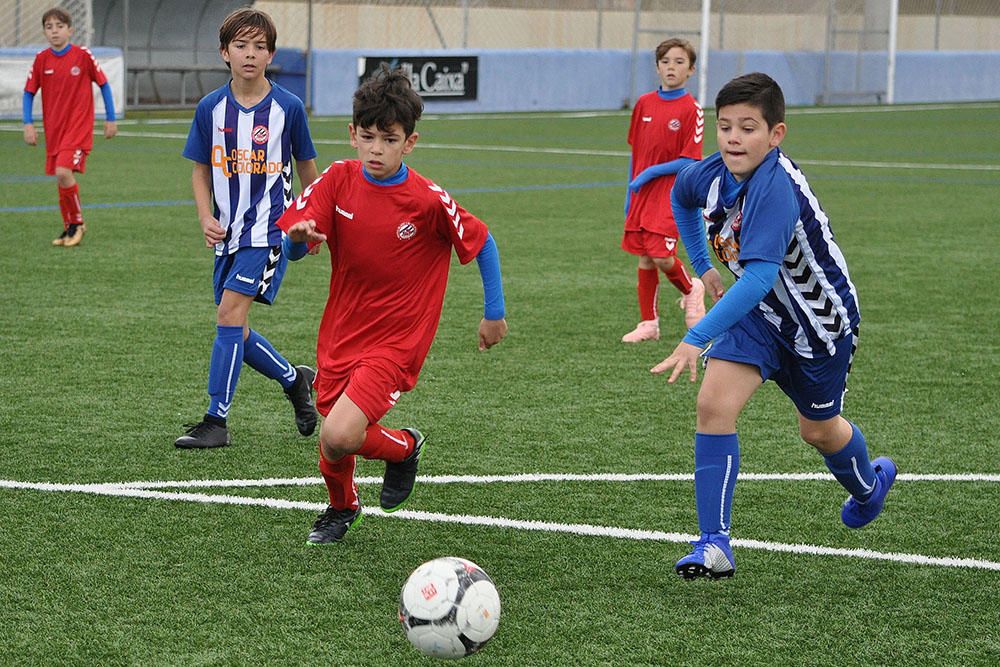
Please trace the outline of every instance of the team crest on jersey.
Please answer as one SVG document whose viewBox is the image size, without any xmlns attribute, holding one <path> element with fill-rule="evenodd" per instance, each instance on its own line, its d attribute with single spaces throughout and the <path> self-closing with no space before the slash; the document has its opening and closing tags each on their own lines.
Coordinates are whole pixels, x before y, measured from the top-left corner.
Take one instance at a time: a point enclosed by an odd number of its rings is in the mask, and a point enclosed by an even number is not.
<svg viewBox="0 0 1000 667">
<path fill-rule="evenodd" d="M 679 119 L 674 118 L 670 120 L 668 124 L 668 128 L 672 131 L 676 132 L 681 129 L 681 123 Z"/>
<path fill-rule="evenodd" d="M 267 127 L 263 125 L 256 125 L 252 131 L 252 141 L 256 144 L 266 144 L 269 136 L 269 131 Z"/>
<path fill-rule="evenodd" d="M 80 68 L 77 66 L 73 66 L 70 71 L 71 75 L 74 76 L 79 76 L 81 72 Z"/>
<path fill-rule="evenodd" d="M 732 232 L 737 232 L 741 229 L 742 215 L 742 211 L 736 212 L 736 214 L 731 225 Z"/>
<path fill-rule="evenodd" d="M 408 240 L 414 237 L 417 231 L 416 226 L 410 220 L 402 223 L 398 226 L 396 231 L 397 237 L 401 240 Z"/>
</svg>

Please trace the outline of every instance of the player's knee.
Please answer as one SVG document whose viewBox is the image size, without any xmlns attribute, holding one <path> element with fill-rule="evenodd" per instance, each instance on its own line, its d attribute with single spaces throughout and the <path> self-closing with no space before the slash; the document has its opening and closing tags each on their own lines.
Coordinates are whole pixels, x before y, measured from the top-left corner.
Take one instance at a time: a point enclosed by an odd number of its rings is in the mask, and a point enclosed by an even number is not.
<svg viewBox="0 0 1000 667">
<path fill-rule="evenodd" d="M 353 454 L 359 450 L 364 440 L 364 434 L 359 435 L 341 428 L 325 420 L 320 435 L 320 446 L 323 457 L 330 461 L 336 460 L 346 455 Z"/>
<path fill-rule="evenodd" d="M 712 433 L 727 433 L 734 432 L 736 420 L 738 413 L 731 409 L 725 401 L 718 398 L 705 391 L 699 391 L 696 405 L 697 425 L 698 431 Z"/>
<path fill-rule="evenodd" d="M 806 443 L 823 452 L 828 451 L 836 445 L 834 438 L 835 434 L 824 423 L 818 422 L 806 422 L 804 421 L 800 423 L 800 436 Z"/>
<path fill-rule="evenodd" d="M 675 262 L 675 257 L 658 257 L 652 259 L 656 265 L 661 271 L 666 272 L 670 271 L 672 269 Z"/>
<path fill-rule="evenodd" d="M 56 168 L 56 178 L 59 186 L 65 188 L 72 187 L 75 182 L 72 171 L 61 168 Z"/>
</svg>

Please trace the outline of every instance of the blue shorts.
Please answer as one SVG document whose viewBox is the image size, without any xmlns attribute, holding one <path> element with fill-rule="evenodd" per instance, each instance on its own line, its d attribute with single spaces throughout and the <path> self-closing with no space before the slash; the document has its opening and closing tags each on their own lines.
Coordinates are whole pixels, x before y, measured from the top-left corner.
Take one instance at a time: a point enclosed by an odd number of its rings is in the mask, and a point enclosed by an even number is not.
<svg viewBox="0 0 1000 667">
<path fill-rule="evenodd" d="M 758 367 L 763 381 L 773 380 L 793 402 L 800 413 L 806 418 L 819 421 L 832 418 L 840 414 L 848 376 L 857 342 L 855 333 L 845 336 L 835 342 L 836 352 L 832 357 L 805 358 L 794 353 L 780 336 L 779 332 L 754 310 L 717 338 L 704 354 L 706 358 L 717 358 Z"/>
<path fill-rule="evenodd" d="M 215 301 L 217 305 L 221 303 L 223 290 L 228 290 L 247 295 L 253 296 L 255 301 L 271 305 L 275 300 L 287 266 L 287 257 L 283 254 L 281 244 L 270 248 L 244 248 L 228 255 L 216 256 L 214 268 L 214 283 Z"/>
</svg>

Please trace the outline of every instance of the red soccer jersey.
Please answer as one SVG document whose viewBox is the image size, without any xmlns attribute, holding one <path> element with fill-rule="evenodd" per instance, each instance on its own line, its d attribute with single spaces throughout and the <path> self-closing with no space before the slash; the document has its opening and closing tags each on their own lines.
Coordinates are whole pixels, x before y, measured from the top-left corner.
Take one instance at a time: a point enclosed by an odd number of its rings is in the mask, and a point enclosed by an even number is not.
<svg viewBox="0 0 1000 667">
<path fill-rule="evenodd" d="M 438 327 L 448 276 L 452 246 L 463 265 L 474 259 L 487 239 L 487 225 L 457 204 L 445 191 L 410 168 L 405 180 L 397 185 L 376 185 L 364 177 L 361 161 L 353 160 L 333 162 L 315 183 L 307 187 L 277 222 L 284 231 L 300 220 L 315 219 L 317 230 L 326 235 L 331 257 L 330 292 L 319 329 L 316 357 L 320 372 L 342 377 L 364 358 L 389 359 L 402 370 L 400 390 L 412 390 Z"/>
<path fill-rule="evenodd" d="M 93 142 L 94 108 L 92 83 L 102 86 L 108 80 L 96 60 L 87 48 L 71 44 L 65 54 L 57 55 L 49 47 L 37 54 L 28 76 L 24 90 L 32 95 L 42 88 L 42 106 L 46 151 L 47 155 L 54 155 L 63 150 L 80 149 L 90 152 Z"/>
<path fill-rule="evenodd" d="M 632 148 L 632 169 L 630 180 L 648 167 L 684 157 L 700 160 L 702 156 L 704 125 L 703 110 L 690 93 L 671 100 L 663 100 L 656 90 L 640 96 L 634 108 L 628 135 L 628 142 Z M 643 230 L 676 238 L 677 231 L 670 205 L 670 193 L 676 174 L 671 174 L 651 180 L 631 196 L 629 211 L 625 223 L 625 231 Z"/>
</svg>

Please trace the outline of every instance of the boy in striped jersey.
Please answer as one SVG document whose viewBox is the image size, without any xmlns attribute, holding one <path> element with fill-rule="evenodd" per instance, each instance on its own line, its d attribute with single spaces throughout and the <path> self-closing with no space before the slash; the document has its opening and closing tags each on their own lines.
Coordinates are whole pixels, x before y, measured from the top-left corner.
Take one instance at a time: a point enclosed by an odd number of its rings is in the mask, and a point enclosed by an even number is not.
<svg viewBox="0 0 1000 667">
<path fill-rule="evenodd" d="M 248 327 L 248 312 L 253 301 L 273 304 L 287 265 L 277 221 L 292 199 L 292 159 L 304 187 L 317 178 L 316 153 L 309 133 L 305 109 L 298 97 L 267 79 L 264 72 L 276 49 L 276 29 L 268 14 L 248 7 L 233 11 L 220 25 L 220 54 L 231 70 L 232 80 L 203 98 L 198 105 L 183 155 L 194 162 L 192 183 L 198 216 L 207 246 L 215 249 L 214 286 L 217 309 L 217 332 L 211 354 L 208 385 L 210 402 L 204 418 L 174 442 L 178 448 L 213 448 L 230 444 L 227 417 L 243 363 L 281 384 L 294 409 L 296 425 L 301 435 L 311 435 L 318 419 L 312 396 L 313 369 L 305 365 L 292 366 L 262 335 Z"/>
<path fill-rule="evenodd" d="M 840 513 L 844 525 L 857 529 L 877 518 L 896 475 L 896 465 L 887 457 L 870 460 L 862 431 L 840 415 L 860 320 L 857 294 L 826 216 L 801 170 L 778 148 L 786 132 L 783 94 L 777 83 L 764 73 L 752 73 L 731 80 L 716 97 L 718 153 L 680 172 L 671 195 L 673 213 L 692 264 L 716 304 L 652 373 L 668 373 L 671 384 L 687 369 L 692 382 L 696 380 L 698 356 L 706 356 L 706 372 L 697 398 L 697 431 L 695 437 L 695 490 L 700 536 L 691 553 L 678 561 L 674 568 L 683 578 L 732 576 L 736 570 L 729 537 L 732 497 L 739 467 L 739 445 L 735 427 L 740 412 L 764 380 L 772 379 L 795 404 L 801 437 L 821 453 L 830 472 L 849 493 Z M 720 274 L 710 263 L 699 207 L 703 212 L 708 238 L 719 260 L 738 278 L 725 294 Z"/>
</svg>

